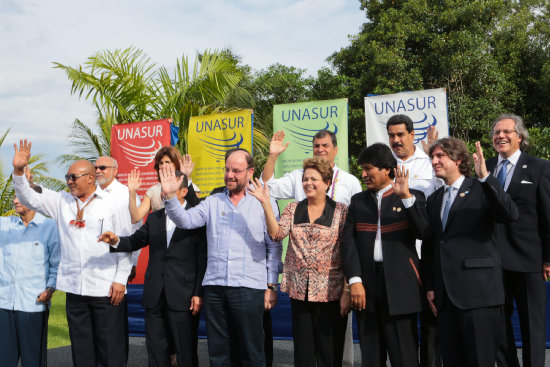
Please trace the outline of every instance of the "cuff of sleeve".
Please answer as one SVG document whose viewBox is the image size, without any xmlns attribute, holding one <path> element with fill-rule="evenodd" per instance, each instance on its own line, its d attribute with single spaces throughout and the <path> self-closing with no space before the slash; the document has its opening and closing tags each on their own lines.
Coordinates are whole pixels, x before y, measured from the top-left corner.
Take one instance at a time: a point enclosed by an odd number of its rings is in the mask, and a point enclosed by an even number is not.
<svg viewBox="0 0 550 367">
<path fill-rule="evenodd" d="M 15 175 L 15 174 L 12 170 L 12 176 L 14 183 L 22 183 L 26 182 L 26 178 L 25 175 L 20 175 L 22 176 Z"/>
<path fill-rule="evenodd" d="M 117 272 L 115 275 L 113 282 L 121 284 L 126 285 L 128 280 L 128 276 L 130 275 L 130 271 L 128 271 L 127 274 L 123 274 L 126 272 Z"/>
<path fill-rule="evenodd" d="M 46 288 L 47 288 L 51 287 L 56 288 L 56 280 L 55 278 L 51 278 L 47 280 Z"/>
<path fill-rule="evenodd" d="M 416 197 L 413 195 L 411 198 L 401 199 L 404 206 L 407 209 L 413 206 L 416 200 Z"/>
<path fill-rule="evenodd" d="M 485 182 L 490 175 L 491 174 L 489 171 L 488 173 L 485 177 L 481 178 L 478 178 L 479 182 L 483 182 L 481 183 Z"/>
<path fill-rule="evenodd" d="M 357 276 L 355 276 L 350 278 L 348 283 L 349 283 L 350 287 L 353 284 L 358 283 L 362 283 L 362 281 L 361 277 Z"/>
<path fill-rule="evenodd" d="M 120 242 L 120 238 L 114 245 L 109 245 L 112 247 L 116 249 L 118 246 Z"/>
<path fill-rule="evenodd" d="M 268 272 L 267 277 L 267 283 L 272 284 L 278 284 L 278 274 L 273 272 Z"/>
</svg>

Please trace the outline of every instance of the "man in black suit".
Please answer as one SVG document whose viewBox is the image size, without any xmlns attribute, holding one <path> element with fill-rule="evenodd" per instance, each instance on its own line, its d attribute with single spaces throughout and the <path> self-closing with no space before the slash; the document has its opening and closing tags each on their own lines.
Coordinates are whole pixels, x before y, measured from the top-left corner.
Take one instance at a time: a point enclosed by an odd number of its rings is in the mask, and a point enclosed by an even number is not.
<svg viewBox="0 0 550 367">
<path fill-rule="evenodd" d="M 399 169 L 389 147 L 383 144 L 377 143 L 366 148 L 361 154 L 358 161 L 362 168 L 362 177 L 368 189 L 352 197 L 343 232 L 342 251 L 344 272 L 349 282 L 353 308 L 357 310 L 357 318 L 363 366 L 377 367 L 386 366 L 386 355 L 388 354 L 392 366 L 397 367 L 407 366 L 418 367 L 418 357 L 417 314 L 422 308 L 422 294 L 418 266 L 419 260 L 415 246 L 416 238 L 421 239 L 429 234 L 430 228 L 425 209 L 425 199 L 422 192 L 408 189 L 408 170 Z"/>
<path fill-rule="evenodd" d="M 497 118 L 492 127 L 493 145 L 499 156 L 487 161 L 487 167 L 504 188 L 518 207 L 519 213 L 518 221 L 503 225 L 499 225 L 497 234 L 498 246 L 501 254 L 506 298 L 505 310 L 506 318 L 506 330 L 497 354 L 497 362 L 498 366 L 520 367 L 518 359 L 511 322 L 514 300 L 518 309 L 523 345 L 523 367 L 543 367 L 545 360 L 545 308 L 546 296 L 544 280 L 550 277 L 550 165 L 548 161 L 531 156 L 521 151 L 527 147 L 528 133 L 521 118 L 513 114 L 503 114 Z"/>
<path fill-rule="evenodd" d="M 517 219 L 518 211 L 512 200 L 503 190 L 494 177 L 488 174 L 479 142 L 475 143 L 478 151 L 474 155 L 475 170 L 479 179 L 471 177 L 471 158 L 465 143 L 455 138 L 445 138 L 437 141 L 430 148 L 430 155 L 436 177 L 441 178 L 446 185 L 430 195 L 427 201 L 427 210 L 432 226 L 432 236 L 422 245 L 423 279 L 429 304 L 438 319 L 443 365 L 447 367 L 459 366 L 494 367 L 498 338 L 502 328 L 502 306 L 504 302 L 501 263 L 495 239 L 495 222 L 511 222 Z"/>
<path fill-rule="evenodd" d="M 197 345 L 199 317 L 202 301 L 201 285 L 206 268 L 206 237 L 204 227 L 191 230 L 180 229 L 166 216 L 164 208 L 150 214 L 142 227 L 129 237 L 118 237 L 111 232 L 104 233 L 98 240 L 110 243 L 113 252 L 131 252 L 149 245 L 149 261 L 145 276 L 143 299 L 145 310 L 146 342 L 149 366 L 170 367 L 170 354 L 168 346 L 169 332 L 174 341 L 178 366 L 198 366 Z M 187 179 L 185 176 L 176 196 L 182 205 L 186 204 L 184 198 L 187 193 Z"/>
</svg>

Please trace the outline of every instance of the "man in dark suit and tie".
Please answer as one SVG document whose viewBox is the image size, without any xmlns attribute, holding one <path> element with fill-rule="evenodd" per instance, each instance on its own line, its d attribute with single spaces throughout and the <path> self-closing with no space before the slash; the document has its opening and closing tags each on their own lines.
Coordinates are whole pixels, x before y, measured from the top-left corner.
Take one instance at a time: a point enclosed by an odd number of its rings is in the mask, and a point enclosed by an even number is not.
<svg viewBox="0 0 550 367">
<path fill-rule="evenodd" d="M 545 307 L 546 297 L 544 279 L 550 278 L 550 163 L 522 152 L 528 145 L 528 133 L 520 116 L 512 114 L 503 114 L 497 118 L 492 127 L 493 145 L 499 156 L 487 161 L 487 167 L 500 183 L 518 207 L 519 213 L 518 221 L 503 225 L 499 225 L 497 234 L 498 246 L 501 254 L 506 298 L 505 310 L 506 320 L 506 330 L 497 354 L 497 365 L 507 367 L 520 367 L 517 354 L 511 322 L 514 300 L 518 309 L 523 345 L 523 367 L 543 367 L 545 362 Z"/>
<path fill-rule="evenodd" d="M 432 236 L 422 244 L 423 280 L 430 306 L 438 318 L 443 363 L 444 367 L 494 367 L 498 340 L 502 327 L 502 306 L 504 302 L 504 292 L 500 259 L 495 238 L 495 222 L 510 222 L 518 219 L 517 207 L 491 174 L 487 172 L 480 144 L 476 142 L 477 152 L 474 156 L 475 170 L 479 178 L 471 178 L 471 158 L 465 143 L 455 138 L 445 138 L 437 141 L 430 148 L 430 155 L 436 177 L 441 178 L 446 185 L 433 193 L 427 200 L 427 210 L 432 226 Z"/>
<path fill-rule="evenodd" d="M 170 367 L 170 352 L 168 346 L 169 333 L 173 337 L 178 366 L 198 366 L 197 345 L 199 317 L 199 312 L 202 306 L 202 296 L 201 285 L 206 269 L 206 236 L 204 227 L 191 230 L 180 229 L 166 216 L 164 208 L 150 214 L 142 227 L 129 237 L 118 237 L 111 232 L 104 233 L 98 240 L 111 244 L 112 251 L 121 252 L 131 252 L 149 245 L 149 261 L 145 276 L 143 299 L 145 311 L 146 342 L 149 366 Z M 186 205 L 184 197 L 187 193 L 187 178 L 185 176 L 176 196 L 182 205 Z"/>
</svg>

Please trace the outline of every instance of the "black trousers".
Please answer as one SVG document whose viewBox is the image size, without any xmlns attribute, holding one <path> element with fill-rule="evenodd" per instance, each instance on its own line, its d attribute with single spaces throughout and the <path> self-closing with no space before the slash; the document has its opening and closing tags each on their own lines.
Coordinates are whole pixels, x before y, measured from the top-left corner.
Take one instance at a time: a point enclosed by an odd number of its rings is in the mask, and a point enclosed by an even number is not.
<svg viewBox="0 0 550 367">
<path fill-rule="evenodd" d="M 49 311 L 37 312 L 28 312 L 0 309 L 0 366 L 5 367 L 17 367 L 19 358 L 21 358 L 21 367 L 45 367 L 47 360 L 46 352 L 47 344 L 47 333 L 48 317 Z"/>
<path fill-rule="evenodd" d="M 398 315 L 390 315 L 384 275 L 384 271 L 380 267 L 375 273 L 375 282 L 374 289 L 376 293 L 375 312 L 360 311 L 356 313 L 358 325 L 362 363 L 363 367 L 386 367 L 386 357 L 389 356 L 391 367 L 418 367 L 418 346 L 417 313 Z"/>
<path fill-rule="evenodd" d="M 347 317 L 340 317 L 340 305 L 339 301 L 326 302 L 313 302 L 297 300 L 291 298 L 292 324 L 294 344 L 294 361 L 296 367 L 315 367 L 342 366 L 342 361 L 346 329 L 347 323 Z"/>
<path fill-rule="evenodd" d="M 511 320 L 514 302 L 515 301 L 519 317 L 523 348 L 522 353 L 524 367 L 543 367 L 545 362 L 545 315 L 546 293 L 542 272 L 526 273 L 503 270 L 506 299 L 504 315 L 505 332 L 502 333 L 497 352 L 497 366 L 502 367 L 520 367 L 518 359 Z"/>
<path fill-rule="evenodd" d="M 125 316 L 126 298 L 116 307 L 110 304 L 110 297 L 98 297 L 84 296 L 66 293 L 66 310 L 70 336 L 73 365 L 77 367 L 120 367 L 126 365 L 126 347 Z"/>
<path fill-rule="evenodd" d="M 445 293 L 443 306 L 438 311 L 438 323 L 443 363 L 444 367 L 495 367 L 496 351 L 499 335 L 502 331 L 503 309 L 502 305 L 466 310 L 462 310 L 453 305 Z"/>
<path fill-rule="evenodd" d="M 426 297 L 424 297 L 424 309 L 419 313 L 420 325 L 420 367 L 441 367 L 442 365 L 440 345 L 439 336 L 437 326 L 437 320 L 427 303 Z"/>
<path fill-rule="evenodd" d="M 164 291 L 156 304 L 153 308 L 145 308 L 145 314 L 146 342 L 149 365 L 151 367 L 170 367 L 170 341 L 172 339 L 179 367 L 194 367 L 198 366 L 198 356 L 197 352 L 198 338 L 199 315 L 194 316 L 190 311 L 182 311 L 172 310 L 167 306 Z"/>
</svg>

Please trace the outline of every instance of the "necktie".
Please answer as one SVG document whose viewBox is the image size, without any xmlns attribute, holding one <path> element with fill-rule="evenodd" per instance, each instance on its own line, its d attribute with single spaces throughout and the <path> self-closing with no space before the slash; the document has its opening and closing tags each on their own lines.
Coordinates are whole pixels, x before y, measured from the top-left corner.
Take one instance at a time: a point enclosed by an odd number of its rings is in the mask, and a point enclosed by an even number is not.
<svg viewBox="0 0 550 367">
<path fill-rule="evenodd" d="M 501 185 L 504 188 L 506 180 L 507 174 L 507 166 L 509 162 L 506 158 L 505 160 L 502 161 L 500 172 L 499 170 L 497 177 L 497 180 Z"/>
<path fill-rule="evenodd" d="M 445 229 L 449 213 L 452 203 L 451 197 L 452 197 L 453 188 L 454 187 L 450 186 L 446 188 L 446 200 L 441 220 L 442 222 L 442 227 L 444 231 Z"/>
</svg>

